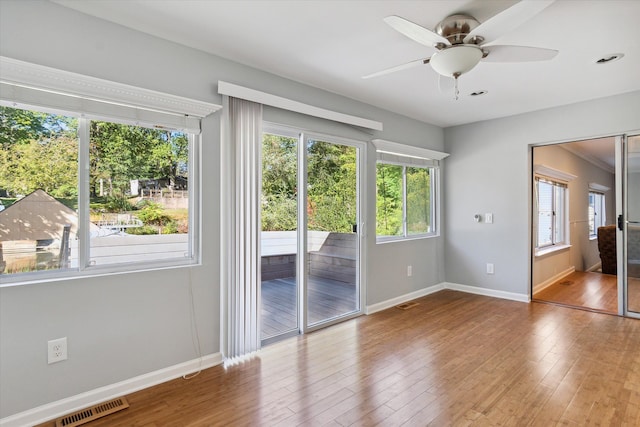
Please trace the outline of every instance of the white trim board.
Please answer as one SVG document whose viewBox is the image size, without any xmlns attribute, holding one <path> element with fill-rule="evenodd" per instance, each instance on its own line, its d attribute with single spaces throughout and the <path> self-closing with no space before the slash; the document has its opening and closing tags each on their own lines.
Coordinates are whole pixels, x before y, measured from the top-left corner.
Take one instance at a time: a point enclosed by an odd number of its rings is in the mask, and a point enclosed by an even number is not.
<svg viewBox="0 0 640 427">
<path fill-rule="evenodd" d="M 197 371 L 215 366 L 222 363 L 222 353 L 216 353 L 205 356 L 201 359 L 195 359 L 112 384 L 47 404 L 0 419 L 0 426 L 5 427 L 31 426 L 45 422 L 78 410 L 138 391 L 158 384 L 166 382 Z"/>
<path fill-rule="evenodd" d="M 380 122 L 346 114 L 314 106 L 264 92 L 222 81 L 218 81 L 218 94 L 230 96 L 282 109 L 338 122 L 380 131 L 383 131 L 383 124 Z"/>
<path fill-rule="evenodd" d="M 453 290 L 468 293 L 504 299 L 522 302 L 529 303 L 531 300 L 529 295 L 497 290 L 465 285 L 446 282 L 443 284 L 445 289 Z"/>
<path fill-rule="evenodd" d="M 26 62 L 6 57 L 0 55 L 0 81 L 14 85 L 82 97 L 92 100 L 98 100 L 111 102 L 117 105 L 126 105 L 173 113 L 178 113 L 201 118 L 221 109 L 220 105 L 128 85 Z"/>
<path fill-rule="evenodd" d="M 575 266 L 571 266 L 565 270 L 538 284 L 533 286 L 533 294 L 541 291 L 545 289 L 554 283 L 566 277 L 575 272 Z M 599 262 L 596 266 L 600 264 Z"/>
<path fill-rule="evenodd" d="M 390 308 L 396 305 L 434 293 L 445 289 L 487 296 L 496 298 L 505 299 L 521 302 L 529 303 L 531 300 L 529 295 L 496 290 L 446 282 L 428 287 L 381 302 L 366 306 L 365 313 L 367 315 Z"/>
<path fill-rule="evenodd" d="M 369 315 L 392 307 L 405 302 L 425 296 L 439 291 L 445 289 L 442 284 L 438 284 L 423 289 L 406 294 L 384 301 L 370 305 L 366 306 L 365 310 L 365 314 Z"/>
</svg>

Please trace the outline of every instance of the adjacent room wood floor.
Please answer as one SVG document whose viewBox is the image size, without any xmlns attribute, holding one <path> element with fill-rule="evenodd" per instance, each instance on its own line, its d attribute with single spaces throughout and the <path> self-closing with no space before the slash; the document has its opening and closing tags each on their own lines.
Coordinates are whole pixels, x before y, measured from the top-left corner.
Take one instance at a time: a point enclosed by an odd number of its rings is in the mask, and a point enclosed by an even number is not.
<svg viewBox="0 0 640 427">
<path fill-rule="evenodd" d="M 553 284 L 541 291 L 534 294 L 534 300 L 554 303 L 600 311 L 611 314 L 618 314 L 618 308 L 617 281 L 617 276 L 593 272 L 587 272 L 577 271 Z"/>
<path fill-rule="evenodd" d="M 417 300 L 421 304 L 406 311 L 393 308 L 368 316 L 364 316 L 303 336 L 283 341 L 264 348 L 251 360 L 229 367 L 217 366 L 206 370 L 191 380 L 177 379 L 127 396 L 131 408 L 86 425 L 91 427 L 106 426 L 283 426 L 306 425 L 363 426 L 430 425 L 525 426 L 640 425 L 640 321 L 632 319 L 538 303 L 527 304 L 446 290 Z"/>
</svg>

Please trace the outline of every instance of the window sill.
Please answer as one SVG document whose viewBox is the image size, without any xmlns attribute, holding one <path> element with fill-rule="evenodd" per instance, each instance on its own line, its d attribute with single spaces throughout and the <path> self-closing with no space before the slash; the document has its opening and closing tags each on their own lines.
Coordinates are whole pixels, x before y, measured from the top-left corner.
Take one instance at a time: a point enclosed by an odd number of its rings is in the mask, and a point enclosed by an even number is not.
<svg viewBox="0 0 640 427">
<path fill-rule="evenodd" d="M 376 244 L 381 244 L 401 242 L 411 241 L 415 240 L 428 239 L 436 237 L 440 237 L 438 233 L 433 233 L 429 234 L 425 234 L 408 236 L 394 236 L 376 237 Z"/>
<path fill-rule="evenodd" d="M 572 245 L 568 244 L 563 244 L 561 245 L 555 245 L 550 247 L 546 247 L 542 249 L 539 249 L 535 251 L 535 257 L 543 257 L 549 255 L 571 248 Z"/>
<path fill-rule="evenodd" d="M 597 235 L 590 235 L 589 238 L 590 241 L 598 240 L 596 239 L 598 238 Z"/>
</svg>

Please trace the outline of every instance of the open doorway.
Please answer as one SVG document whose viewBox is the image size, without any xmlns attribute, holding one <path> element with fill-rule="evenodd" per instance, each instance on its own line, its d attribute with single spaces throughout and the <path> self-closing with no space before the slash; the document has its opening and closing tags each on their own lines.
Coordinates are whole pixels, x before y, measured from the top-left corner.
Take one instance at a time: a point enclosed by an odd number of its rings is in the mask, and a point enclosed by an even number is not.
<svg viewBox="0 0 640 427">
<path fill-rule="evenodd" d="M 532 283 L 532 300 L 547 302 L 613 314 L 619 314 L 618 287 L 616 260 L 616 139 L 612 137 L 533 147 L 533 185 L 532 216 L 533 220 Z"/>
</svg>

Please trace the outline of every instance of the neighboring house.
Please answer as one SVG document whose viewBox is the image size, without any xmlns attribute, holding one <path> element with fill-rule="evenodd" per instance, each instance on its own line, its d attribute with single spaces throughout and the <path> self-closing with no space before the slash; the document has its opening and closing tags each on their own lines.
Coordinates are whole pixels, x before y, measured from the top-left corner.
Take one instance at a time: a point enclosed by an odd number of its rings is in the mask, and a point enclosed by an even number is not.
<svg viewBox="0 0 640 427">
<path fill-rule="evenodd" d="M 60 250 L 62 242 L 66 239 L 64 247 L 69 248 L 68 239 L 75 239 L 78 227 L 78 218 L 76 212 L 60 202 L 40 188 L 17 201 L 7 208 L 0 212 L 0 246 L 3 250 L 0 261 L 3 267 L 2 271 L 14 271 L 23 268 L 33 269 L 40 268 L 48 268 L 49 263 L 61 263 Z M 65 235 L 64 228 L 69 226 L 69 232 Z"/>
<path fill-rule="evenodd" d="M 0 242 L 25 240 L 34 241 L 40 241 L 60 239 L 64 226 L 68 224 L 71 226 L 71 236 L 75 236 L 77 232 L 78 217 L 76 212 L 60 202 L 41 189 L 38 189 L 19 200 L 0 212 Z"/>
</svg>

